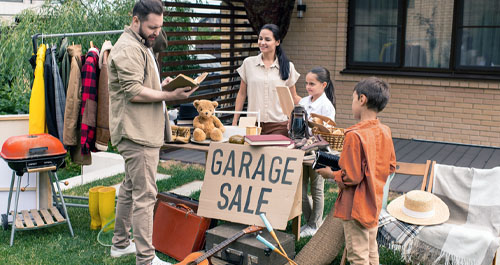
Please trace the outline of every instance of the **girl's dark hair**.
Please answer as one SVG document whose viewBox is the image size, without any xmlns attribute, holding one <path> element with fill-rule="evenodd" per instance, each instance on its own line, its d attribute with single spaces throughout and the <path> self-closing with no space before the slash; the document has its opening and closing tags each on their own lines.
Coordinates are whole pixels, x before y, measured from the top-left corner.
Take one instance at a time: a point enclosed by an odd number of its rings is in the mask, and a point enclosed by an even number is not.
<svg viewBox="0 0 500 265">
<path fill-rule="evenodd" d="M 133 16 L 138 16 L 139 20 L 141 21 L 145 21 L 147 16 L 151 13 L 153 13 L 157 15 L 162 15 L 164 10 L 163 5 L 163 3 L 159 0 L 140 0 L 135 3 L 133 10 Z"/>
<path fill-rule="evenodd" d="M 327 84 L 324 91 L 327 97 L 332 103 L 335 108 L 336 108 L 336 104 L 335 89 L 332 81 L 330 77 L 330 72 L 324 67 L 319 66 L 321 67 L 316 67 L 309 71 L 309 73 L 313 73 L 317 76 L 317 80 L 321 82 L 321 83 L 326 82 Z"/>
<path fill-rule="evenodd" d="M 278 59 L 280 75 L 281 80 L 286 80 L 289 78 L 290 72 L 290 62 L 285 53 L 281 47 L 281 42 L 280 45 L 276 47 L 276 55 Z M 274 37 L 276 41 L 281 41 L 281 37 L 279 28 L 277 25 L 273 24 L 266 24 L 261 28 L 261 32 L 264 29 L 270 30 L 273 34 L 273 38 Z"/>
</svg>

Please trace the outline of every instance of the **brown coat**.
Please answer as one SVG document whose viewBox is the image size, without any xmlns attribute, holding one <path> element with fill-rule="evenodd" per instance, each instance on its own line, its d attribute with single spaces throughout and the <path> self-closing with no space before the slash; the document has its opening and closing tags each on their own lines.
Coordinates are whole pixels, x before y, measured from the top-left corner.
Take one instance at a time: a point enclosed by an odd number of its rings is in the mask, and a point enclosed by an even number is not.
<svg viewBox="0 0 500 265">
<path fill-rule="evenodd" d="M 81 70 L 82 66 L 81 57 L 82 54 L 81 49 L 81 45 L 73 45 L 66 48 L 71 58 L 71 65 L 66 100 L 64 120 L 63 139 L 63 143 L 67 146 L 76 146 L 80 139 L 77 135 L 79 128 L 79 121 L 81 101 Z"/>
<path fill-rule="evenodd" d="M 99 65 L 100 71 L 98 87 L 98 98 L 97 112 L 96 135 L 96 148 L 101 151 L 107 151 L 108 143 L 110 139 L 109 124 L 109 101 L 108 78 L 108 58 L 112 45 L 110 41 L 105 41 L 105 43 L 103 44 L 99 58 Z"/>
<path fill-rule="evenodd" d="M 63 141 L 64 145 L 68 146 L 71 155 L 72 161 L 78 164 L 87 165 L 91 164 L 91 158 L 90 154 L 85 156 L 81 155 L 80 134 L 80 110 L 82 98 L 81 97 L 81 91 L 82 87 L 81 82 L 81 72 L 82 64 L 81 57 L 82 53 L 81 49 L 81 45 L 72 45 L 67 48 L 67 52 L 71 58 L 71 65 L 66 99 L 63 134 Z"/>
<path fill-rule="evenodd" d="M 360 122 L 346 130 L 343 150 L 340 157 L 339 164 L 341 170 L 334 172 L 335 180 L 341 187 L 344 186 L 340 191 L 335 204 L 335 209 L 334 216 L 344 220 L 356 220 L 366 228 L 372 228 L 378 226 L 378 219 L 382 206 L 383 188 L 386 182 L 388 175 L 395 171 L 396 163 L 395 153 L 390 128 L 380 123 L 380 120 L 370 120 Z"/>
</svg>

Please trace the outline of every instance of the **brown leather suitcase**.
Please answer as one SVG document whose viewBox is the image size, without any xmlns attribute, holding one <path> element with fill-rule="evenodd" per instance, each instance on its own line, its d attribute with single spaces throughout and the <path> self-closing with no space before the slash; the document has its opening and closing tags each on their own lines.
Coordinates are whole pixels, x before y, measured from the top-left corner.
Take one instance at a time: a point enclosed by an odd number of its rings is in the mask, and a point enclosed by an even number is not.
<svg viewBox="0 0 500 265">
<path fill-rule="evenodd" d="M 176 204 L 184 204 L 192 209 L 196 213 L 198 209 L 198 204 L 200 203 L 196 200 L 186 196 L 173 193 L 169 192 L 161 192 L 157 194 L 157 200 L 154 209 L 155 214 L 156 210 L 160 201 L 169 202 Z"/>
<path fill-rule="evenodd" d="M 196 215 L 193 209 L 183 204 L 177 204 L 169 202 L 159 201 L 157 207 L 154 218 L 153 229 L 153 246 L 159 251 L 177 260 L 181 261 L 190 253 L 198 251 L 202 249 L 205 241 L 205 232 L 209 227 L 211 220 L 207 218 Z"/>
</svg>

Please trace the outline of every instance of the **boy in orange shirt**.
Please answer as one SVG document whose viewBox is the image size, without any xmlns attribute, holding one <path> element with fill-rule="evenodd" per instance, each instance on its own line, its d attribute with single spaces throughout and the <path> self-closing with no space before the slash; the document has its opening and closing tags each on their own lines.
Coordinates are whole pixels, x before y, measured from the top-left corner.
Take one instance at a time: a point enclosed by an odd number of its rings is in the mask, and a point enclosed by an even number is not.
<svg viewBox="0 0 500 265">
<path fill-rule="evenodd" d="M 357 124 L 345 130 L 345 137 L 343 149 L 338 162 L 339 171 L 332 171 L 330 167 L 321 168 L 316 171 L 325 178 L 331 178 L 335 180 L 341 190 L 335 203 L 334 216 L 343 220 L 344 232 L 347 251 L 347 258 L 351 264 L 379 264 L 378 246 L 376 239 L 379 215 L 382 207 L 383 189 L 388 176 L 395 171 L 396 159 L 390 128 L 380 122 L 377 118 L 377 114 L 384 109 L 390 97 L 388 84 L 384 81 L 375 77 L 370 77 L 359 82 L 354 88 L 352 104 L 352 109 L 355 119 L 360 120 Z M 338 165 L 330 165 L 334 168 Z"/>
</svg>

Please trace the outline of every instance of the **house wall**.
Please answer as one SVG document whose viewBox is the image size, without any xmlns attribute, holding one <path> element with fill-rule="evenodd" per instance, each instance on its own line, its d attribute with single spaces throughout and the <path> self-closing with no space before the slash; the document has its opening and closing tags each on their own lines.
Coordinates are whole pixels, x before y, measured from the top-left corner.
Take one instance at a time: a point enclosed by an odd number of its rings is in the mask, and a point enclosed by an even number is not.
<svg viewBox="0 0 500 265">
<path fill-rule="evenodd" d="M 391 98 L 385 110 L 379 115 L 382 122 L 390 126 L 394 137 L 409 139 L 421 139 L 500 147 L 500 81 L 490 81 L 439 78 L 387 76 L 380 76 L 391 85 Z M 347 74 L 340 74 L 346 65 L 347 21 L 347 0 L 332 1 L 328 0 L 303 0 L 307 7 L 303 18 L 297 18 L 296 10 L 294 11 L 289 29 L 282 45 L 286 53 L 294 64 L 301 76 L 296 86 L 299 94 L 303 96 L 307 95 L 305 88 L 305 76 L 308 71 L 315 66 L 323 66 L 330 70 L 336 91 L 337 103 L 337 111 L 336 120 L 339 127 L 348 127 L 356 123 L 351 113 L 351 105 L 353 88 L 357 82 L 371 75 Z"/>
<path fill-rule="evenodd" d="M 8 21 L 12 22 L 14 18 L 15 15 L 19 13 L 23 10 L 29 8 L 37 8 L 41 6 L 44 2 L 44 0 L 20 0 L 2 1 L 0 0 L 0 21 Z"/>
</svg>

